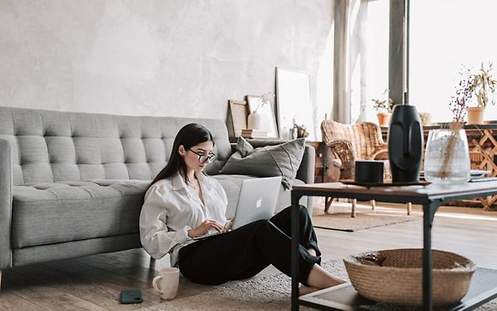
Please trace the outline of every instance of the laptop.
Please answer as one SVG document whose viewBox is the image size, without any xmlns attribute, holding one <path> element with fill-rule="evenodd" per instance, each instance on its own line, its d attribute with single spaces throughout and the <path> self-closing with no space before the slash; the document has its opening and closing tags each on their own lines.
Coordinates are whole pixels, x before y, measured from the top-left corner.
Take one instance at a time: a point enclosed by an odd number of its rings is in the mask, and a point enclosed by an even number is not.
<svg viewBox="0 0 497 311">
<path fill-rule="evenodd" d="M 253 178 L 243 180 L 233 222 L 230 230 L 234 230 L 252 222 L 263 219 L 268 219 L 272 217 L 274 213 L 279 195 L 282 178 L 280 177 L 268 177 L 264 178 Z M 203 239 L 215 235 L 226 233 L 229 231 L 220 232 L 212 230 L 206 235 L 193 239 L 198 240 Z"/>
</svg>

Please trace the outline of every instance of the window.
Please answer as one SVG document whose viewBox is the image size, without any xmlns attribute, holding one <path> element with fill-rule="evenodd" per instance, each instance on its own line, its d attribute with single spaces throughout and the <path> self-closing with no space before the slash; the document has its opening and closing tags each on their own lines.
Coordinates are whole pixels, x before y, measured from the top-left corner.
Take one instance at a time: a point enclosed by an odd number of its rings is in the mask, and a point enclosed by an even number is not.
<svg viewBox="0 0 497 311">
<path fill-rule="evenodd" d="M 459 80 L 458 73 L 463 66 L 476 69 L 483 63 L 493 62 L 494 66 L 493 74 L 497 74 L 497 41 L 494 36 L 497 28 L 497 19 L 495 15 L 497 11 L 497 0 L 416 0 L 411 2 L 410 45 L 410 78 L 409 83 L 410 103 L 416 106 L 419 112 L 430 112 L 433 121 L 450 121 L 451 115 L 448 105 L 450 99 L 454 94 L 454 88 Z M 497 106 L 487 106 L 485 116 L 487 120 L 497 120 Z"/>
<path fill-rule="evenodd" d="M 389 0 L 361 0 L 359 5 L 354 6 L 350 15 L 350 71 L 350 89 L 351 111 L 351 121 L 356 121 L 359 115 L 361 107 L 368 105 L 369 109 L 372 109 L 372 99 L 383 97 L 385 89 L 388 89 L 388 61 L 389 55 L 388 51 L 389 41 Z"/>
</svg>

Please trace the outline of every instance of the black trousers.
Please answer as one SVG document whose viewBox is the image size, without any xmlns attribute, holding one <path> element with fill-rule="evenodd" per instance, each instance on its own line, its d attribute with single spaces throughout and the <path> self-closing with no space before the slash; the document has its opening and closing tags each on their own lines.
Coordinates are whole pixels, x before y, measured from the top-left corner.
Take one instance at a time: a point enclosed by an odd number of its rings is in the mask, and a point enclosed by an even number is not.
<svg viewBox="0 0 497 311">
<path fill-rule="evenodd" d="M 182 274 L 191 281 L 203 284 L 216 285 L 231 280 L 245 279 L 255 275 L 272 263 L 279 270 L 289 276 L 291 275 L 291 207 L 288 207 L 268 220 L 261 220 L 248 224 L 230 232 L 204 239 L 183 247 L 179 252 L 179 268 Z M 317 238 L 312 225 L 310 217 L 305 207 L 300 206 L 299 265 L 299 282 L 306 284 L 308 276 L 314 264 L 321 264 L 321 253 L 318 247 Z M 314 249 L 317 256 L 312 256 L 306 249 Z"/>
</svg>

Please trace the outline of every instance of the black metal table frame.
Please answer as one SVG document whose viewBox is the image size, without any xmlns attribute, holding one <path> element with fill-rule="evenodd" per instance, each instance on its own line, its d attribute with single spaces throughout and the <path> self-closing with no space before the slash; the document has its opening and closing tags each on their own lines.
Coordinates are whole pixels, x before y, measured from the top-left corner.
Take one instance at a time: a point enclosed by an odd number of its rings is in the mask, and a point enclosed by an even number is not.
<svg viewBox="0 0 497 311">
<path fill-rule="evenodd" d="M 295 237 L 299 237 L 299 201 L 302 196 L 319 196 L 324 197 L 328 196 L 335 197 L 356 199 L 360 201 L 365 201 L 376 200 L 381 202 L 422 204 L 423 208 L 423 278 L 423 310 L 428 311 L 433 311 L 432 296 L 432 254 L 431 249 L 432 227 L 434 216 L 438 208 L 444 203 L 451 201 L 481 197 L 497 194 L 497 190 L 473 191 L 468 191 L 456 194 L 431 196 L 427 199 L 422 199 L 418 196 L 393 197 L 387 194 L 373 194 L 338 191 L 334 192 L 333 189 L 323 189 L 319 190 L 311 189 L 301 190 L 297 189 L 293 189 L 291 194 L 292 214 L 292 233 L 291 264 L 292 268 L 291 287 L 291 307 L 292 311 L 298 310 L 300 304 L 305 304 L 314 307 L 320 307 L 314 304 L 309 304 L 299 301 L 298 292 L 298 242 Z M 482 301 L 480 305 L 488 301 Z"/>
</svg>

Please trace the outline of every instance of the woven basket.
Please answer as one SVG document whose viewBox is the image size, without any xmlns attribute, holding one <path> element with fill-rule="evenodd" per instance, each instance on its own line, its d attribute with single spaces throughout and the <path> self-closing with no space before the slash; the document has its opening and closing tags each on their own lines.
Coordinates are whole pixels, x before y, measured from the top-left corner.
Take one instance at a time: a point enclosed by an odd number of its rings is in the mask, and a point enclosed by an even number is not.
<svg viewBox="0 0 497 311">
<path fill-rule="evenodd" d="M 422 249 L 393 249 L 364 253 L 357 256 L 350 256 L 344 259 L 345 266 L 352 284 L 359 294 L 374 301 L 409 305 L 422 305 Z M 433 250 L 432 255 L 433 268 L 432 273 L 433 284 L 432 282 L 433 304 L 438 305 L 446 305 L 454 303 L 462 299 L 467 292 L 471 279 L 476 267 L 472 261 L 459 255 L 445 251 Z"/>
</svg>

